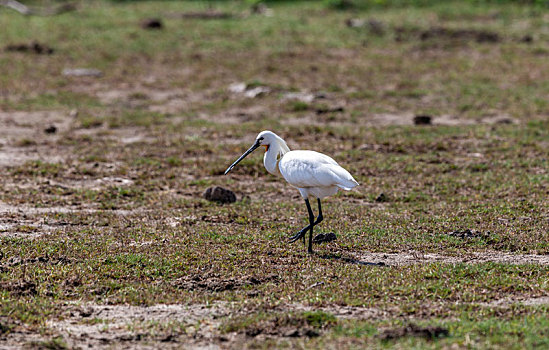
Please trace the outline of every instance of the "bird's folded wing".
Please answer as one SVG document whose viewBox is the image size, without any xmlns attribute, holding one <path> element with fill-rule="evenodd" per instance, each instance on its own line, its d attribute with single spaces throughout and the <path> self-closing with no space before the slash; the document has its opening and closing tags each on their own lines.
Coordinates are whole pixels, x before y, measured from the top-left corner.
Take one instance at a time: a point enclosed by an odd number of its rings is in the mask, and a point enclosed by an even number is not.
<svg viewBox="0 0 549 350">
<path fill-rule="evenodd" d="M 337 186 L 345 189 L 349 189 L 354 187 L 358 184 L 347 171 L 336 163 L 336 164 L 325 163 L 317 164 L 319 163 L 295 159 L 290 159 L 283 163 L 280 169 L 283 176 L 291 185 L 302 188 L 311 187 L 322 187 Z"/>
<path fill-rule="evenodd" d="M 346 190 L 349 190 L 358 185 L 358 184 L 347 170 L 338 165 L 322 165 L 313 175 L 316 180 L 322 185 L 319 186 L 337 186 Z"/>
</svg>

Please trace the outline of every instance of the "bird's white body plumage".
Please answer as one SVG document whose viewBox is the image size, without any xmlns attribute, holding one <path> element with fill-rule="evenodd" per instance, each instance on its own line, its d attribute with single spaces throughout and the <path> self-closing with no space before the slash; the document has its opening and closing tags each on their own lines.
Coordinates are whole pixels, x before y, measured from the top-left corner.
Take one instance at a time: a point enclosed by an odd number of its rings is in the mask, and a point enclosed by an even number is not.
<svg viewBox="0 0 549 350">
<path fill-rule="evenodd" d="M 229 173 L 241 160 L 261 146 L 265 147 L 264 166 L 269 173 L 282 176 L 287 182 L 298 189 L 305 200 L 309 216 L 309 224 L 290 238 L 289 242 L 294 242 L 301 238 L 305 241 L 305 233 L 310 232 L 309 239 L 308 252 L 313 253 L 312 245 L 313 239 L 313 228 L 323 220 L 321 205 L 321 198 L 336 194 L 339 189 L 350 190 L 359 185 L 347 170 L 343 168 L 334 160 L 328 156 L 314 151 L 302 150 L 291 151 L 284 140 L 271 131 L 262 131 L 258 135 L 253 145 L 232 164 L 226 169 L 225 174 Z M 314 214 L 310 205 L 309 197 L 316 197 L 318 204 L 318 215 L 315 220 Z"/>
<path fill-rule="evenodd" d="M 336 194 L 339 189 L 350 190 L 358 185 L 358 183 L 349 172 L 340 166 L 337 162 L 327 155 L 318 152 L 306 150 L 299 150 L 291 151 L 283 140 L 275 134 L 271 132 L 261 132 L 258 137 L 270 138 L 265 143 L 267 146 L 267 151 L 264 156 L 264 165 L 268 172 L 275 175 L 280 175 L 290 184 L 298 189 L 305 200 L 311 196 L 319 199 Z"/>
</svg>

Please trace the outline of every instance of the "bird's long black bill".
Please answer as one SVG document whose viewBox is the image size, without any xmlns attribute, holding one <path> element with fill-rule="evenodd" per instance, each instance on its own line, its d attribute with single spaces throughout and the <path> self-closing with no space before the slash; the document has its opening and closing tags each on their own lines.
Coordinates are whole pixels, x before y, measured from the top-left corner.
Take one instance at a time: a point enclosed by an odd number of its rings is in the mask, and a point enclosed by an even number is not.
<svg viewBox="0 0 549 350">
<path fill-rule="evenodd" d="M 255 141 L 257 142 L 251 147 L 243 154 L 232 164 L 228 167 L 224 174 L 225 175 L 231 171 L 238 163 L 251 153 L 260 146 L 260 142 L 259 141 Z"/>
</svg>

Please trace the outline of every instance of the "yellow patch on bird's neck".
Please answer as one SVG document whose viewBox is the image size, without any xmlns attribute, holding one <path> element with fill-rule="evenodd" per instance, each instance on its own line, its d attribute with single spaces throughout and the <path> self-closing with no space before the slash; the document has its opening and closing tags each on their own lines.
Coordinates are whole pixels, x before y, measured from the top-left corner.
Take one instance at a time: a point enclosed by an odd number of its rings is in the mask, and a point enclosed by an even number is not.
<svg viewBox="0 0 549 350">
<path fill-rule="evenodd" d="M 269 148 L 269 145 L 261 145 L 266 148 L 265 149 L 267 152 Z"/>
</svg>

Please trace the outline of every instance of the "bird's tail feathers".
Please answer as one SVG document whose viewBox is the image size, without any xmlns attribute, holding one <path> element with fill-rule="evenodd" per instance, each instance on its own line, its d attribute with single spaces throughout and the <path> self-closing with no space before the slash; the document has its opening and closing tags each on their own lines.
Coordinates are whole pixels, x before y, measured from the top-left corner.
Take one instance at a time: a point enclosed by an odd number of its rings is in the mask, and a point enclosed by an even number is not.
<svg viewBox="0 0 549 350">
<path fill-rule="evenodd" d="M 337 187 L 339 187 L 341 189 L 348 191 L 352 190 L 353 188 L 357 186 L 358 185 L 351 186 L 353 187 L 348 187 L 340 185 L 337 185 Z"/>
<path fill-rule="evenodd" d="M 359 183 L 351 177 L 350 179 L 346 179 L 345 184 L 337 184 L 336 186 L 344 190 L 348 190 L 347 191 L 351 190 L 355 187 L 359 185 Z"/>
</svg>

